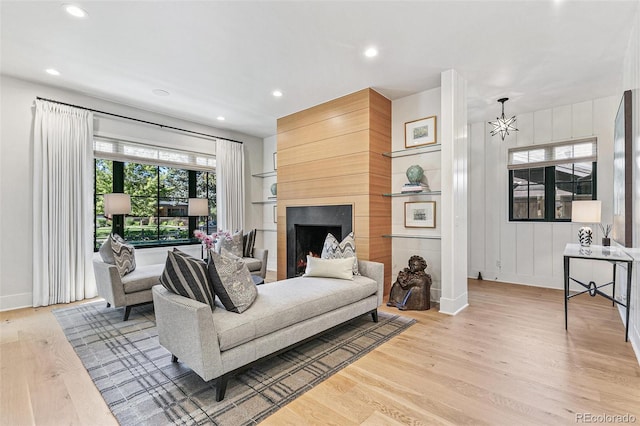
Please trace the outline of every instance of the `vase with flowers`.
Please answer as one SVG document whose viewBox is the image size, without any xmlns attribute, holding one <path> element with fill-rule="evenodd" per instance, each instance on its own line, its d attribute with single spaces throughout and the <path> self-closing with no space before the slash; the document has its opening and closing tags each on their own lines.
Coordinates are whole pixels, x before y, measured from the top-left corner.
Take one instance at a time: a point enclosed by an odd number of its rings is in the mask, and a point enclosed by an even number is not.
<svg viewBox="0 0 640 426">
<path fill-rule="evenodd" d="M 222 239 L 228 240 L 226 241 L 232 240 L 232 234 L 228 231 L 219 230 L 213 234 L 209 235 L 204 232 L 200 230 L 194 230 L 194 237 L 198 239 L 201 243 L 202 247 L 202 257 L 204 260 L 204 251 L 210 249 L 215 248 L 216 243 Z"/>
</svg>

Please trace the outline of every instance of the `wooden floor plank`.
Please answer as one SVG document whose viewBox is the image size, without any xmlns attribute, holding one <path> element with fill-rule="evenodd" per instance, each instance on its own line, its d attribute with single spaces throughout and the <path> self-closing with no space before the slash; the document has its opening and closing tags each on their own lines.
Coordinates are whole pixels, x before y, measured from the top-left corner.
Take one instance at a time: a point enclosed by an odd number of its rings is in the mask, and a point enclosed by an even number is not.
<svg viewBox="0 0 640 426">
<path fill-rule="evenodd" d="M 399 311 L 394 308 L 380 307 L 384 311 L 416 318 L 416 324 L 300 397 L 264 421 L 265 425 L 350 424 L 372 425 L 425 424 L 455 425 L 460 424 L 574 424 L 578 413 L 618 415 L 631 414 L 640 420 L 640 366 L 629 342 L 624 342 L 624 330 L 618 310 L 604 299 L 579 296 L 569 302 L 569 330 L 565 331 L 562 291 L 494 282 L 469 280 L 469 307 L 456 316 L 440 314 L 436 306 L 429 311 Z M 51 312 L 53 307 L 0 312 L 0 425 L 50 424 L 113 425 L 117 424 Z"/>
</svg>

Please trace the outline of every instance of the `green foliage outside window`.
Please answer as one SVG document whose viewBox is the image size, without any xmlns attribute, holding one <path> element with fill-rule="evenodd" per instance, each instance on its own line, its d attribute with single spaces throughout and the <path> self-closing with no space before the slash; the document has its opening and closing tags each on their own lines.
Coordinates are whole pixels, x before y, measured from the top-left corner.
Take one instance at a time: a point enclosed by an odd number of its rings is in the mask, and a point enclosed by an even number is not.
<svg viewBox="0 0 640 426">
<path fill-rule="evenodd" d="M 189 194 L 190 178 L 194 180 L 196 191 L 195 197 L 208 198 L 211 215 L 207 218 L 198 218 L 199 222 L 195 224 L 197 228 L 210 233 L 215 231 L 216 215 L 216 194 L 215 190 L 216 180 L 214 172 L 191 172 L 181 169 L 128 162 L 124 163 L 123 180 L 123 192 L 131 196 L 132 212 L 125 217 L 124 238 L 129 242 L 140 245 L 154 245 L 190 242 L 193 238 L 187 210 Z M 98 248 L 111 232 L 111 220 L 104 217 L 104 207 L 103 194 L 114 192 L 113 160 L 95 159 L 95 187 L 96 191 L 95 204 L 95 247 Z"/>
</svg>

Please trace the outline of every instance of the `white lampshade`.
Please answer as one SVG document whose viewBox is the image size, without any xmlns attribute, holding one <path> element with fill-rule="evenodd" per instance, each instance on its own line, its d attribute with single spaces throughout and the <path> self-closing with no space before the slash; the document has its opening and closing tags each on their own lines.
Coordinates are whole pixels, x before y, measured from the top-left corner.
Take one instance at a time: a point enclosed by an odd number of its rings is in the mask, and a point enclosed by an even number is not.
<svg viewBox="0 0 640 426">
<path fill-rule="evenodd" d="M 572 222 L 581 223 L 601 223 L 601 201 L 597 200 L 590 200 L 588 201 L 572 201 L 572 216 L 571 218 Z"/>
<path fill-rule="evenodd" d="M 197 198 L 189 198 L 188 203 L 188 216 L 209 216 L 209 212 L 208 201 L 207 199 Z"/>
<path fill-rule="evenodd" d="M 104 194 L 104 214 L 108 216 L 123 214 L 127 214 L 131 212 L 131 204 L 130 195 L 122 193 L 112 193 L 108 194 Z"/>
</svg>

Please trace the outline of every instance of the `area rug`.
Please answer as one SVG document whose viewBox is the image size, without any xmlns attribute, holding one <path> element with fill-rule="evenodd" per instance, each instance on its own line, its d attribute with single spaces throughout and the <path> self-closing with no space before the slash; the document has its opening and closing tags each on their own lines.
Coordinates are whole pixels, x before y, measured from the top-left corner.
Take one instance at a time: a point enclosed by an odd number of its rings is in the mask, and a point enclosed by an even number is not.
<svg viewBox="0 0 640 426">
<path fill-rule="evenodd" d="M 370 315 L 362 316 L 278 356 L 269 359 L 230 379 L 224 400 L 216 403 L 214 381 L 205 382 L 182 363 L 171 363 L 171 354 L 159 345 L 152 305 L 133 308 L 129 321 L 122 322 L 122 309 L 106 308 L 105 302 L 95 302 L 68 308 L 54 310 L 54 314 L 104 399 L 121 425 L 209 424 L 218 425 L 247 425 L 256 424 L 305 392 L 415 323 L 412 319 L 380 312 L 378 323 L 372 322 Z"/>
</svg>

